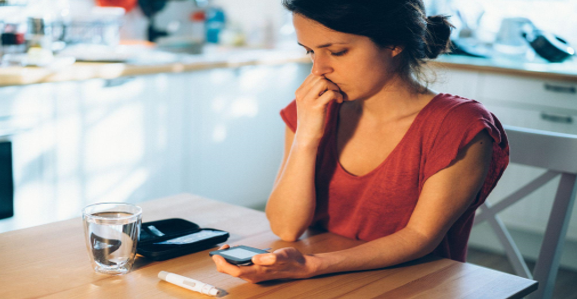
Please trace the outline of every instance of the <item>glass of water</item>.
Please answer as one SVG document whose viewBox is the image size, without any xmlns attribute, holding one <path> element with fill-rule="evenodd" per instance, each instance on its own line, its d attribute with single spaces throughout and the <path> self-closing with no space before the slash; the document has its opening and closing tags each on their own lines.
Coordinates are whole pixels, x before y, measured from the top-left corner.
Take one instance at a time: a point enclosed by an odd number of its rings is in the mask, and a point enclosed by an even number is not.
<svg viewBox="0 0 577 299">
<path fill-rule="evenodd" d="M 84 207 L 82 215 L 87 248 L 91 259 L 94 270 L 99 273 L 118 275 L 128 273 L 133 265 L 135 259 L 137 243 L 140 231 L 142 209 L 135 205 L 127 203 L 97 203 Z"/>
</svg>

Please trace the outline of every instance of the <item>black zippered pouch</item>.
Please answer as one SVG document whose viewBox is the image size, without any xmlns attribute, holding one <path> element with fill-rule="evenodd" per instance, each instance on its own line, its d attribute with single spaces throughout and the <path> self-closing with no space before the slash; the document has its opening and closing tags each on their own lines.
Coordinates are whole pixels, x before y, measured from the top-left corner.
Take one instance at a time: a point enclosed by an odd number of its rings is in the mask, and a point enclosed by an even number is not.
<svg viewBox="0 0 577 299">
<path fill-rule="evenodd" d="M 215 247 L 219 243 L 225 242 L 230 236 L 228 232 L 210 228 L 201 228 L 195 223 L 183 219 L 175 218 L 142 223 L 141 230 L 137 247 L 137 253 L 147 258 L 154 260 L 164 260 L 204 250 Z"/>
</svg>

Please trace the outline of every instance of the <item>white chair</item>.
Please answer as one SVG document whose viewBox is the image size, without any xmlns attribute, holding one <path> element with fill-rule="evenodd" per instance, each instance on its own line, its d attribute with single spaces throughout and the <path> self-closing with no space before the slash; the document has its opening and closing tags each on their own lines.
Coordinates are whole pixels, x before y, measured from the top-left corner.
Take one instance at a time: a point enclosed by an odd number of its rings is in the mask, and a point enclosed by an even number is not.
<svg viewBox="0 0 577 299">
<path fill-rule="evenodd" d="M 480 207 L 480 213 L 476 215 L 474 225 L 488 221 L 505 249 L 507 255 L 517 275 L 539 281 L 539 289 L 527 297 L 533 299 L 548 299 L 552 296 L 562 251 L 577 189 L 576 181 L 577 177 L 577 135 L 573 135 L 549 132 L 509 126 L 505 126 L 510 146 L 510 163 L 533 166 L 547 169 L 548 171 L 497 203 L 493 205 L 486 203 Z M 530 272 L 518 249 L 504 224 L 496 214 L 520 200 L 559 175 L 561 176 L 548 221 L 543 241 L 533 273 Z"/>
</svg>

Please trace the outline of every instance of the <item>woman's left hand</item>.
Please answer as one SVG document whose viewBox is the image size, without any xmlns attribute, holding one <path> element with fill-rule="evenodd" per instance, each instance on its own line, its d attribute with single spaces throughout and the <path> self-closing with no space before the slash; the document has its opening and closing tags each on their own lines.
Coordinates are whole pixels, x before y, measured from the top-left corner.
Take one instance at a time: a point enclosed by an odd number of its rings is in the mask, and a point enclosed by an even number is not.
<svg viewBox="0 0 577 299">
<path fill-rule="evenodd" d="M 230 264 L 222 257 L 218 255 L 211 256 L 216 265 L 219 272 L 228 274 L 232 276 L 241 278 L 251 283 L 256 283 L 269 280 L 284 279 L 299 279 L 313 277 L 311 263 L 312 256 L 308 255 L 304 255 L 296 249 L 291 247 L 279 249 L 271 253 L 255 255 L 252 259 L 253 264 L 249 266 L 238 266 Z M 219 249 L 226 249 L 231 246 L 225 245 Z"/>
</svg>

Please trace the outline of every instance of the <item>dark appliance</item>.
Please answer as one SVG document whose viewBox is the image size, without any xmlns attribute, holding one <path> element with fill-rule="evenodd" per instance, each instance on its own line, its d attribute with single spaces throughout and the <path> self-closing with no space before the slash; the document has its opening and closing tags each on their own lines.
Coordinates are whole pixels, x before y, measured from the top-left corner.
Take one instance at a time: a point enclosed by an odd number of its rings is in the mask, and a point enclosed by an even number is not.
<svg viewBox="0 0 577 299">
<path fill-rule="evenodd" d="M 164 30 L 160 30 L 156 28 L 154 20 L 154 16 L 163 9 L 166 5 L 168 0 L 138 0 L 138 3 L 143 13 L 147 17 L 149 24 L 147 30 L 147 39 L 153 43 L 157 38 L 167 36 L 168 32 Z"/>
<path fill-rule="evenodd" d="M 14 186 L 13 179 L 12 156 L 12 146 L 11 142 L 7 141 L 0 141 L 0 219 L 3 219 L 11 217 L 14 215 Z"/>
<path fill-rule="evenodd" d="M 148 20 L 147 37 L 148 41 L 155 42 L 158 38 L 168 36 L 171 32 L 168 30 L 163 30 L 156 27 L 155 21 L 155 17 L 158 13 L 164 9 L 168 2 L 173 1 L 188 1 L 186 0 L 138 0 L 138 4 L 143 13 Z M 208 0 L 192 0 L 193 5 L 198 8 L 205 8 L 208 4 Z"/>
<path fill-rule="evenodd" d="M 529 43 L 536 53 L 545 59 L 550 62 L 562 62 L 571 56 L 575 55 L 575 49 L 571 47 L 567 41 L 557 36 L 545 31 L 534 29 L 535 30 L 521 34 Z"/>
</svg>

